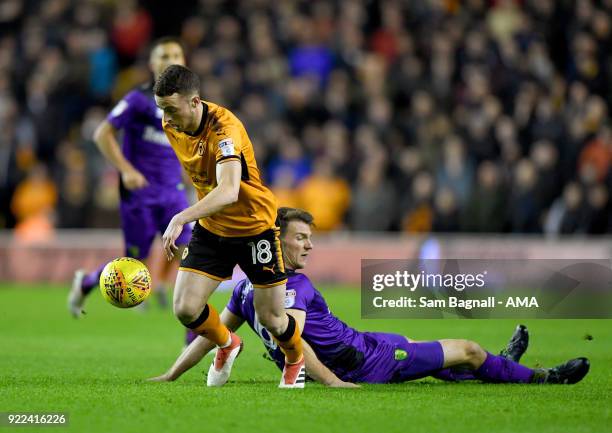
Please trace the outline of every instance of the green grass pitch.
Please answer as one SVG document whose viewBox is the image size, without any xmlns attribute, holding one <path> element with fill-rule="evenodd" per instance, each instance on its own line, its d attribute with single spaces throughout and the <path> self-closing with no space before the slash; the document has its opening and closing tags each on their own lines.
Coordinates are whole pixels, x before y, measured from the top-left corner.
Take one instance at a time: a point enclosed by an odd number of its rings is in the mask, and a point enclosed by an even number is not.
<svg viewBox="0 0 612 433">
<path fill-rule="evenodd" d="M 592 361 L 591 371 L 584 381 L 574 386 L 489 385 L 477 383 L 451 384 L 430 379 L 395 385 L 366 385 L 356 390 L 328 389 L 310 382 L 304 391 L 276 389 L 280 374 L 272 363 L 263 358 L 263 346 L 246 325 L 239 331 L 245 342 L 245 350 L 238 360 L 230 383 L 221 389 L 206 389 L 203 372 L 211 362 L 209 358 L 174 383 L 148 383 L 143 379 L 162 373 L 182 348 L 183 332 L 169 311 L 159 311 L 154 304 L 147 312 L 117 309 L 105 303 L 97 293 L 89 299 L 87 316 L 81 320 L 71 319 L 65 308 L 66 287 L 28 287 L 0 283 L 0 412 L 64 411 L 69 413 L 69 425 L 65 427 L 1 427 L 0 431 L 106 432 L 320 432 L 512 432 L 612 432 L 612 320 L 526 320 L 531 333 L 530 347 L 523 361 L 528 365 L 552 366 L 575 356 L 588 356 Z M 397 332 L 421 340 L 443 338 L 470 338 L 492 351 L 499 351 L 517 323 L 506 320 L 360 320 L 359 291 L 343 289 L 325 289 L 324 293 L 333 312 L 358 329 Z M 215 294 L 214 303 L 221 308 L 230 294 Z"/>
</svg>

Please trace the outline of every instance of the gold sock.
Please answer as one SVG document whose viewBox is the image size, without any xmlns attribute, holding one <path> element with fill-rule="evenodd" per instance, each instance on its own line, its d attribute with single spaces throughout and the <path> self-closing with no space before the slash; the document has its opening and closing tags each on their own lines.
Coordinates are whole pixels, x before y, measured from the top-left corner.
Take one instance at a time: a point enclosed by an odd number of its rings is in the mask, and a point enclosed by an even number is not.
<svg viewBox="0 0 612 433">
<path fill-rule="evenodd" d="M 227 342 L 230 336 L 230 332 L 228 328 L 221 323 L 219 315 L 215 308 L 211 305 L 207 304 L 199 318 L 196 321 L 186 326 L 194 332 L 206 338 L 219 346 L 224 346 Z"/>
<path fill-rule="evenodd" d="M 303 355 L 302 342 L 299 327 L 295 320 L 291 315 L 287 315 L 289 319 L 289 323 L 287 328 L 283 334 L 274 338 L 285 355 L 287 362 L 291 364 L 297 363 L 302 359 Z"/>
</svg>

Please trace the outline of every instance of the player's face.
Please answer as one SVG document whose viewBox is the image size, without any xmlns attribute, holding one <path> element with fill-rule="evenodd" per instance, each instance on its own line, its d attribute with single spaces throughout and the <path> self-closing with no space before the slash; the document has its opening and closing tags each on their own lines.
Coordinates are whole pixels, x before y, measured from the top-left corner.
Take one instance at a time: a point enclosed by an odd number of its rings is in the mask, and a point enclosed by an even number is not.
<svg viewBox="0 0 612 433">
<path fill-rule="evenodd" d="M 162 97 L 155 95 L 155 99 L 157 106 L 163 110 L 165 121 L 173 128 L 180 132 L 194 132 L 199 127 L 199 118 L 196 122 L 198 105 L 201 107 L 201 101 L 198 95 L 189 96 L 176 93 L 168 96 Z"/>
<path fill-rule="evenodd" d="M 311 226 L 301 221 L 292 221 L 288 223 L 287 230 L 282 240 L 282 245 L 284 261 L 286 267 L 294 270 L 303 269 L 306 265 L 307 258 L 313 246 L 311 237 L 312 237 Z"/>
<path fill-rule="evenodd" d="M 150 68 L 154 75 L 156 80 L 168 66 L 176 64 L 185 66 L 185 60 L 183 51 L 180 45 L 173 42 L 157 45 L 152 51 L 150 55 L 149 64 Z"/>
</svg>

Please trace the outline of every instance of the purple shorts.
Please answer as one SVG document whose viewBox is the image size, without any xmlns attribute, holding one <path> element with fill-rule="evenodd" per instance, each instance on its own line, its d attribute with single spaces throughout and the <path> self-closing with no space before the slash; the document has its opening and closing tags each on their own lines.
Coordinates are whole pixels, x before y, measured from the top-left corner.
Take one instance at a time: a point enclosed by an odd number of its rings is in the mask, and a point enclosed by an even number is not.
<svg viewBox="0 0 612 433">
<path fill-rule="evenodd" d="M 443 367 L 444 359 L 442 345 L 437 341 L 414 343 L 410 342 L 402 335 L 386 333 L 365 333 L 378 342 L 377 353 L 376 357 L 365 362 L 364 368 L 360 369 L 363 373 L 353 379 L 360 382 L 375 383 L 392 383 L 413 380 L 428 376 L 437 372 Z"/>
<path fill-rule="evenodd" d="M 125 255 L 137 259 L 147 258 L 157 233 L 163 234 L 173 216 L 189 206 L 185 195 L 181 193 L 170 196 L 164 195 L 164 201 L 160 203 L 139 202 L 133 199 L 121 201 L 120 208 L 122 226 L 125 242 Z M 185 225 L 176 242 L 177 245 L 188 245 L 191 235 L 191 225 Z"/>
</svg>

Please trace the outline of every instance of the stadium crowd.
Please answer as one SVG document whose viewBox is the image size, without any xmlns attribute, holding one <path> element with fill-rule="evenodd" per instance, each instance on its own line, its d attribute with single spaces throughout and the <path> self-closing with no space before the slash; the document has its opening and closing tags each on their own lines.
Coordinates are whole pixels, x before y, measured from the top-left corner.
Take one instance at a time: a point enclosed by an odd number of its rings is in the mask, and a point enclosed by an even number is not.
<svg viewBox="0 0 612 433">
<path fill-rule="evenodd" d="M 92 132 L 116 101 L 132 87 L 147 81 L 147 46 L 156 36 L 179 35 L 188 55 L 188 64 L 202 79 L 202 97 L 232 109 L 244 123 L 253 142 L 262 173 L 282 205 L 305 208 L 314 215 L 319 231 L 346 229 L 354 231 L 568 233 L 600 234 L 612 231 L 611 197 L 612 185 L 612 131 L 610 112 L 612 97 L 612 0 L 405 0 L 357 1 L 187 0 L 164 6 L 164 2 L 123 0 L 1 0 L 0 13 L 0 227 L 13 227 L 25 236 L 42 236 L 56 228 L 117 227 L 118 180 L 115 170 L 105 163 L 92 140 Z"/>
</svg>

